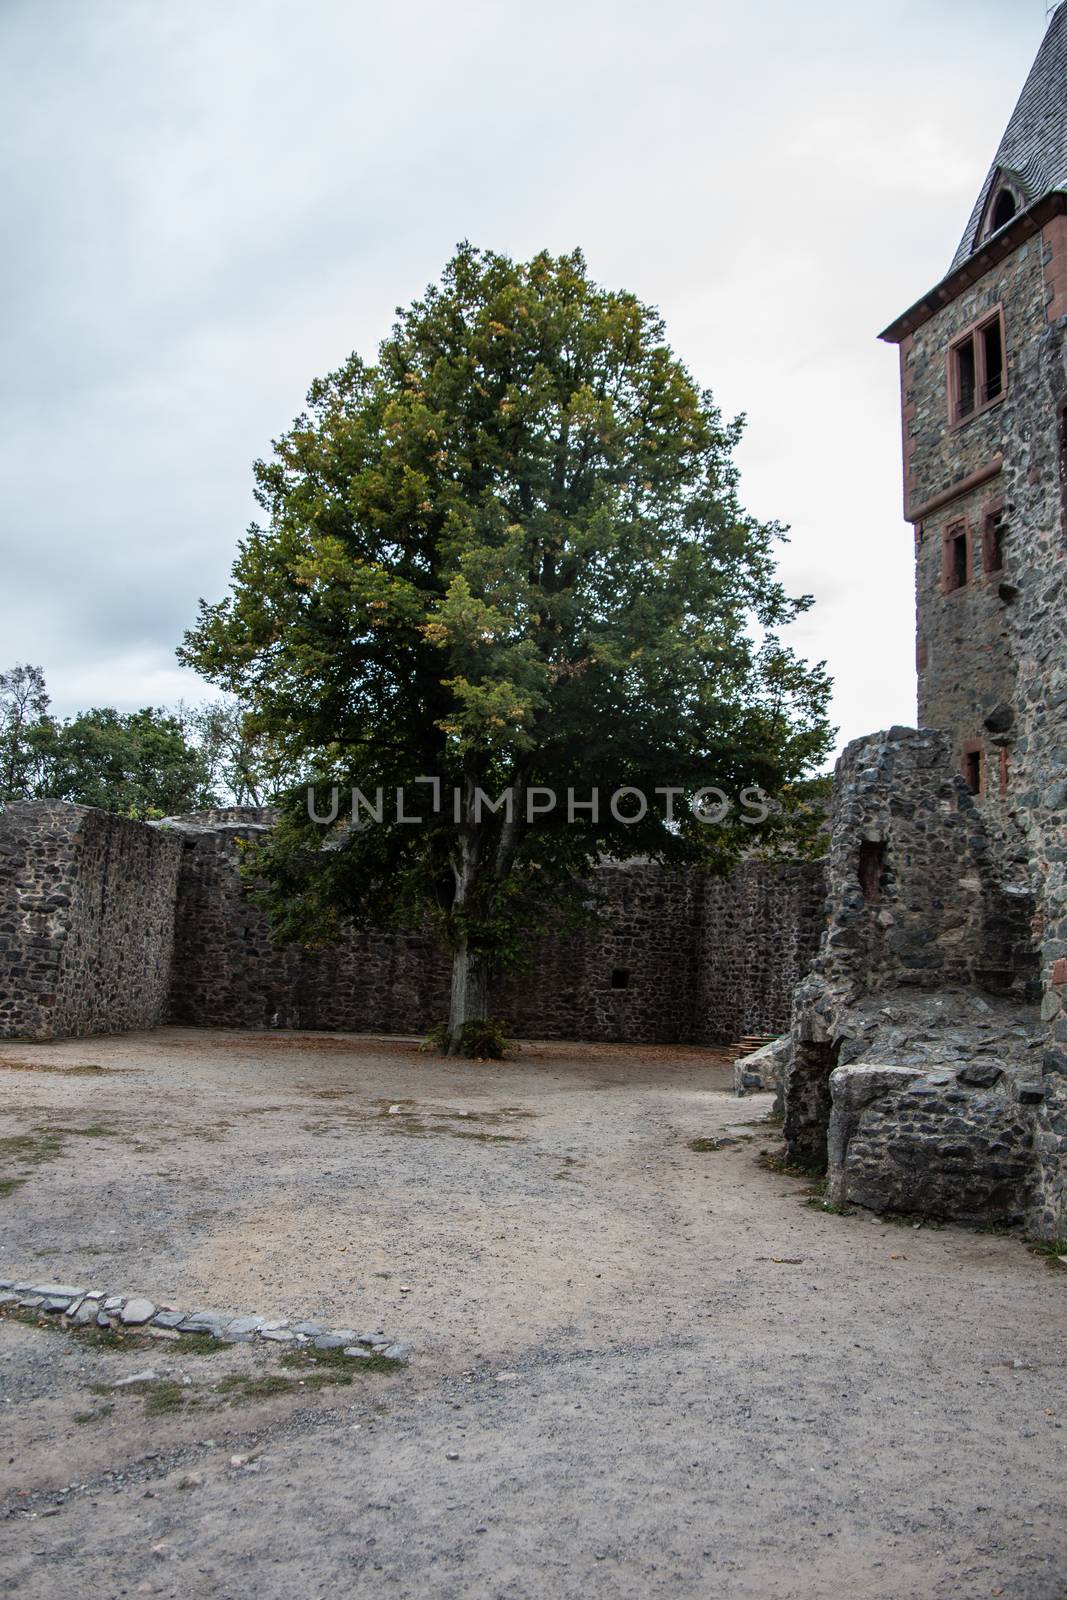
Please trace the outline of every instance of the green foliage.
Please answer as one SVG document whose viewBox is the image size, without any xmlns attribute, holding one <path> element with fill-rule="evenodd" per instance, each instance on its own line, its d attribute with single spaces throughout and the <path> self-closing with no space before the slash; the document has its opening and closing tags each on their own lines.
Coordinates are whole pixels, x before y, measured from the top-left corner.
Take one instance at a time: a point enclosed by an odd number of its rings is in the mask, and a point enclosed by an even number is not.
<svg viewBox="0 0 1067 1600">
<path fill-rule="evenodd" d="M 269 756 L 265 744 L 249 731 L 242 709 L 234 701 L 220 699 L 191 707 L 179 704 L 176 713 L 187 742 L 198 751 L 204 769 L 206 786 L 213 796 L 224 796 L 224 803 L 236 806 L 259 806 L 266 803 L 272 791 Z"/>
<path fill-rule="evenodd" d="M 453 1030 L 446 1021 L 436 1025 L 430 1029 L 420 1048 L 425 1052 L 437 1051 L 471 1058 L 496 1060 L 504 1058 L 513 1047 L 513 1042 L 507 1035 L 507 1024 L 499 1019 L 471 1018 Z"/>
<path fill-rule="evenodd" d="M 35 792 L 40 781 L 41 766 L 40 743 L 42 730 L 52 726 L 48 711 L 50 702 L 41 667 L 25 664 L 17 664 L 10 669 L 0 673 L 0 805 L 9 800 L 25 798 Z"/>
<path fill-rule="evenodd" d="M 727 422 L 667 346 L 660 316 L 631 295 L 595 285 L 579 252 L 522 263 L 463 245 L 426 295 L 399 314 L 374 366 L 355 356 L 310 389 L 307 409 L 254 470 L 264 520 L 240 543 L 230 595 L 203 608 L 179 656 L 240 700 L 249 732 L 269 742 L 277 768 L 386 799 L 386 822 L 358 829 L 344 813 L 330 832 L 308 819 L 303 788 L 287 792 L 282 823 L 252 862 L 281 938 L 330 941 L 350 915 L 377 923 L 432 912 L 463 957 L 500 967 L 521 958 L 531 925 L 603 857 L 646 856 L 724 869 L 756 843 L 752 827 L 703 828 L 680 802 L 672 825 L 658 802 L 632 827 L 615 820 L 606 803 L 615 789 L 719 786 L 733 797 L 754 784 L 776 795 L 802 784 L 829 747 L 827 673 L 798 660 L 777 636 L 811 601 L 788 596 L 775 576 L 773 549 L 784 530 L 743 512 L 732 455 L 742 421 Z M 529 827 L 521 797 L 534 786 L 602 792 L 601 815 L 568 826 L 564 807 Z M 415 826 L 395 821 L 394 790 L 425 774 L 443 779 L 443 806 Z M 477 790 L 495 798 L 509 787 L 517 798 L 515 819 L 477 812 Z"/>
<path fill-rule="evenodd" d="M 38 666 L 18 665 L 0 674 L 0 803 L 26 799 L 52 798 L 88 805 L 134 818 L 153 819 L 225 803 L 259 805 L 269 790 L 267 751 L 263 743 L 249 732 L 237 704 L 220 700 L 194 707 L 179 706 L 175 712 L 149 707 L 127 714 L 108 707 L 92 709 L 60 722 L 51 715 L 43 670 Z"/>
<path fill-rule="evenodd" d="M 167 712 L 148 707 L 132 713 L 120 713 L 111 708 L 95 708 L 50 728 L 41 738 L 42 790 L 47 796 L 112 811 L 132 818 L 149 819 L 196 809 L 215 802 L 208 781 L 209 775 L 201 753 L 187 743 L 179 719 Z"/>
</svg>

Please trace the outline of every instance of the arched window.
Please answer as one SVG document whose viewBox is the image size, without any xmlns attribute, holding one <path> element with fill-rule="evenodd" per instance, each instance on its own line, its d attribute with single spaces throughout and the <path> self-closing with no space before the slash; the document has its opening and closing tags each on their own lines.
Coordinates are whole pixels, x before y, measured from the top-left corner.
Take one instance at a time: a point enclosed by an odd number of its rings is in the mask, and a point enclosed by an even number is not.
<svg viewBox="0 0 1067 1600">
<path fill-rule="evenodd" d="M 1005 187 L 1000 190 L 996 197 L 991 211 L 989 231 L 994 233 L 1007 224 L 1018 211 L 1018 203 L 1015 194 L 1009 189 Z"/>
</svg>

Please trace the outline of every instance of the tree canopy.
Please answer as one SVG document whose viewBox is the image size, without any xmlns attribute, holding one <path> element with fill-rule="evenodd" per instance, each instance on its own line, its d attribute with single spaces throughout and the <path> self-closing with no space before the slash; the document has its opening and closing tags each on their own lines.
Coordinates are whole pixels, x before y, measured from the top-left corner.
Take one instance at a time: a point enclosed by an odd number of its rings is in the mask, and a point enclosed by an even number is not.
<svg viewBox="0 0 1067 1600">
<path fill-rule="evenodd" d="M 159 818 L 225 803 L 258 804 L 264 788 L 258 749 L 245 733 L 238 708 L 223 701 L 172 710 L 150 707 L 127 713 L 100 706 L 60 721 L 52 715 L 44 674 L 39 666 L 20 664 L 0 674 L 0 805 L 14 800 L 52 798 L 93 806 L 137 819 Z"/>
<path fill-rule="evenodd" d="M 727 422 L 670 349 L 660 316 L 632 295 L 595 285 L 580 252 L 523 263 L 463 244 L 425 296 L 402 310 L 374 365 L 354 356 L 310 389 L 306 410 L 254 471 L 263 520 L 241 541 L 228 597 L 203 606 L 180 656 L 240 699 L 249 727 L 272 744 L 280 770 L 391 797 L 380 824 L 354 828 L 344 812 L 328 831 L 310 819 L 302 788 L 289 789 L 284 820 L 259 858 L 280 934 L 333 938 L 347 917 L 406 917 L 419 908 L 437 911 L 456 954 L 450 1039 L 485 1012 L 489 971 L 519 952 L 534 905 L 560 897 L 601 856 L 725 863 L 745 835 L 737 808 L 718 830 L 699 823 L 684 799 L 710 784 L 734 798 L 753 785 L 777 795 L 809 774 L 829 748 L 827 674 L 786 649 L 778 633 L 811 603 L 787 594 L 776 576 L 773 547 L 784 531 L 743 511 L 732 454 L 743 424 Z M 607 801 L 622 788 L 650 797 L 666 787 L 679 796 L 623 821 Z M 391 798 L 398 785 L 426 798 L 417 825 L 397 820 Z M 527 817 L 534 790 L 559 796 L 552 811 Z M 440 779 L 439 808 L 412 783 L 421 776 Z M 507 790 L 514 805 L 491 813 L 478 798 Z M 594 789 L 602 796 L 598 814 L 580 807 Z"/>
</svg>

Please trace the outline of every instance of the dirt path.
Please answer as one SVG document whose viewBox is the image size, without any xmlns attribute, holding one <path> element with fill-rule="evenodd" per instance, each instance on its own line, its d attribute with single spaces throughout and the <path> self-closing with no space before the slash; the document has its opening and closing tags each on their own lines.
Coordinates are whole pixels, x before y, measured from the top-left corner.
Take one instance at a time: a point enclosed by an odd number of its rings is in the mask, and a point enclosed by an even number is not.
<svg viewBox="0 0 1067 1600">
<path fill-rule="evenodd" d="M 1061 1600 L 1067 1595 L 1067 1279 L 1011 1239 L 827 1215 L 806 1204 L 802 1185 L 756 1164 L 774 1129 L 747 1126 L 769 1103 L 732 1099 L 727 1071 L 711 1053 L 540 1045 L 501 1067 L 441 1064 L 402 1042 L 166 1030 L 106 1042 L 0 1049 L 0 1230 L 0 1273 L 143 1291 L 158 1301 L 383 1327 L 415 1347 L 409 1368 L 315 1391 L 279 1383 L 271 1355 L 238 1345 L 208 1357 L 160 1348 L 149 1353 L 167 1409 L 109 1386 L 149 1358 L 6 1320 L 1 1323 L 0 1584 L 21 1595 L 102 1594 L 495 1597 L 941 1597 Z M 700 1152 L 689 1141 L 723 1136 L 739 1142 Z"/>
</svg>

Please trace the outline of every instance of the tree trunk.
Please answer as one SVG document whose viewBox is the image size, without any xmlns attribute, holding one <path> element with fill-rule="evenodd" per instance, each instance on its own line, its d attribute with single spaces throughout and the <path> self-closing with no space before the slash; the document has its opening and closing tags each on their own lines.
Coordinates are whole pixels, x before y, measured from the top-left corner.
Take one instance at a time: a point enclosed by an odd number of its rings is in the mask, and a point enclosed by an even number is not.
<svg viewBox="0 0 1067 1600">
<path fill-rule="evenodd" d="M 463 934 L 454 950 L 449 1021 L 448 1026 L 449 1036 L 448 1055 L 459 1054 L 461 1029 L 464 1023 L 474 1020 L 483 1020 L 487 1017 L 488 997 L 488 973 L 486 963 L 480 952 L 471 951 L 467 938 Z"/>
</svg>

